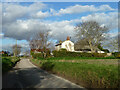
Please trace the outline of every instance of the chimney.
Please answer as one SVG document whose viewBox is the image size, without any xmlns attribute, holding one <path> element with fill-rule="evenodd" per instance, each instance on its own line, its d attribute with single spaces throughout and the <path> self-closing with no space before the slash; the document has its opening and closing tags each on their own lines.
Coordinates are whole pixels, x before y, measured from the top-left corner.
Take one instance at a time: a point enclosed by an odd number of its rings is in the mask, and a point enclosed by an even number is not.
<svg viewBox="0 0 120 90">
<path fill-rule="evenodd" d="M 67 40 L 70 40 L 70 38 L 71 37 L 67 36 Z"/>
</svg>

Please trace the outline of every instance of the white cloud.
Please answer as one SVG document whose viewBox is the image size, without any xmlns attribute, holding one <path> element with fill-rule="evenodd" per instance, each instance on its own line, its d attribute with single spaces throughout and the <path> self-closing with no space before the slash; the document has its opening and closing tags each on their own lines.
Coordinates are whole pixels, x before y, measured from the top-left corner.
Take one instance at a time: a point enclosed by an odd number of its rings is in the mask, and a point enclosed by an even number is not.
<svg viewBox="0 0 120 90">
<path fill-rule="evenodd" d="M 44 12 L 40 11 L 35 14 L 31 15 L 32 17 L 37 18 L 45 18 L 49 16 L 51 16 L 49 12 Z"/>
<path fill-rule="evenodd" d="M 17 21 L 12 23 L 6 24 L 3 26 L 4 30 L 4 31 L 2 32 L 6 34 L 3 36 L 8 37 L 15 38 L 20 40 L 24 39 L 29 40 L 32 36 L 33 35 L 40 31 L 47 30 L 49 30 L 50 28 L 51 32 L 51 33 L 54 39 L 61 40 L 65 40 L 68 35 L 73 36 L 74 28 L 74 26 L 70 24 L 74 21 L 68 21 L 52 22 L 53 21 L 49 22 L 42 22 L 38 20 L 35 20 L 31 19 L 29 20 L 17 20 Z"/>
<path fill-rule="evenodd" d="M 48 29 L 45 23 L 41 22 L 37 21 L 39 20 L 35 20 L 29 19 L 31 20 L 18 20 L 15 22 L 3 25 L 3 30 L 4 28 L 3 33 L 5 33 L 5 35 L 3 36 L 8 37 L 15 38 L 20 40 L 24 39 L 28 40 L 31 36 L 33 34 L 41 30 L 47 30 Z"/>
<path fill-rule="evenodd" d="M 31 14 L 33 14 L 45 8 L 47 6 L 45 4 L 41 3 L 34 3 L 28 6 L 23 6 L 17 3 L 3 3 L 3 23 L 6 23 L 14 21 L 17 19 L 22 18 L 26 18 L 31 16 Z"/>
<path fill-rule="evenodd" d="M 116 37 L 118 36 L 118 32 L 114 33 L 107 33 L 106 36 L 111 38 Z"/>
<path fill-rule="evenodd" d="M 65 40 L 67 36 L 71 36 L 73 40 L 74 38 L 74 27 L 75 26 L 71 25 L 71 21 L 63 21 L 59 22 L 54 22 L 49 24 L 49 26 L 52 31 L 51 31 L 54 39 L 59 40 Z"/>
<path fill-rule="evenodd" d="M 28 40 L 36 33 L 42 30 L 46 30 L 50 29 L 54 39 L 59 40 L 65 40 L 67 36 L 71 36 L 73 40 L 74 38 L 75 40 L 74 35 L 74 24 L 82 21 L 95 20 L 99 22 L 102 26 L 103 24 L 105 25 L 113 27 L 111 28 L 116 28 L 117 26 L 117 12 L 112 12 L 107 14 L 103 13 L 96 13 L 92 15 L 85 16 L 80 19 L 69 20 L 57 21 L 46 21 L 38 19 L 35 18 L 44 18 L 50 16 L 51 16 L 51 14 L 57 15 L 64 14 L 80 13 L 89 11 L 93 12 L 96 11 L 100 11 L 115 10 L 110 7 L 111 6 L 106 5 L 102 5 L 98 7 L 96 7 L 92 5 L 89 6 L 89 5 L 82 6 L 80 5 L 71 6 L 65 9 L 60 9 L 59 13 L 58 11 L 57 13 L 54 9 L 50 9 L 50 12 L 47 11 L 43 13 L 41 9 L 45 9 L 43 8 L 47 6 L 46 5 L 42 3 L 34 3 L 28 6 L 22 6 L 19 4 L 11 4 L 5 3 L 4 6 L 3 11 L 4 9 L 3 16 L 3 32 L 5 37 L 14 38 L 20 40 L 24 40 L 22 39 Z"/>
<path fill-rule="evenodd" d="M 51 8 L 51 13 L 52 11 L 54 15 L 70 14 L 79 13 L 88 12 L 92 12 L 101 11 L 105 11 L 116 10 L 112 8 L 108 5 L 102 5 L 98 7 L 96 7 L 93 5 L 84 5 L 86 6 L 78 5 L 74 5 L 76 6 L 71 6 L 64 9 L 61 9 L 57 12 L 52 9 Z"/>
<path fill-rule="evenodd" d="M 118 13 L 116 12 L 111 12 L 107 14 L 103 13 L 96 13 L 91 15 L 85 16 L 84 16 L 80 19 L 83 21 L 91 21 L 91 20 L 99 22 L 101 24 L 105 24 L 103 25 L 110 27 L 108 28 L 113 29 L 118 28 Z"/>
<path fill-rule="evenodd" d="M 48 30 L 50 29 L 54 39 L 59 40 L 65 40 L 67 36 L 71 36 L 74 41 L 75 37 L 74 39 L 74 32 L 75 34 L 74 30 L 75 26 L 73 25 L 76 23 L 78 23 L 82 21 L 96 20 L 98 22 L 102 25 L 112 26 L 111 27 L 110 29 L 116 29 L 118 24 L 117 21 L 117 13 L 115 12 L 111 12 L 113 13 L 104 14 L 106 13 L 97 13 L 93 15 L 89 15 L 81 18 L 81 19 L 67 20 L 57 22 L 59 21 L 42 21 L 34 19 L 24 20 L 18 20 L 15 22 L 3 25 L 5 36 L 6 37 L 16 38 L 20 40 L 24 39 L 28 40 L 28 39 L 33 36 L 32 35 L 42 30 Z"/>
</svg>

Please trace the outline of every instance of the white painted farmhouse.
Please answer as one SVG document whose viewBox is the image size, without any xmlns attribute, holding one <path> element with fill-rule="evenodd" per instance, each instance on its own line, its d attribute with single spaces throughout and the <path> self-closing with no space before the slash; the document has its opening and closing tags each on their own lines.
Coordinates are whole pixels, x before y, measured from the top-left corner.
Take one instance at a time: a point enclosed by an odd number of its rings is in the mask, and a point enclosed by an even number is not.
<svg viewBox="0 0 120 90">
<path fill-rule="evenodd" d="M 74 51 L 74 44 L 71 40 L 70 42 L 70 37 L 68 36 L 66 40 L 63 42 L 58 43 L 60 44 L 55 45 L 55 49 L 58 51 L 63 48 L 64 49 L 66 49 L 68 51 Z"/>
<path fill-rule="evenodd" d="M 57 43 L 55 46 L 55 50 L 59 51 L 61 49 L 66 49 L 67 51 L 76 52 L 84 52 L 91 53 L 91 50 L 89 46 L 83 45 L 85 47 L 83 47 L 79 45 L 79 47 L 76 43 L 75 45 L 71 40 L 70 42 L 70 37 L 68 36 L 66 40 L 64 42 L 60 41 L 58 45 Z M 98 49 L 97 52 L 98 53 L 105 53 L 105 52 Z"/>
</svg>

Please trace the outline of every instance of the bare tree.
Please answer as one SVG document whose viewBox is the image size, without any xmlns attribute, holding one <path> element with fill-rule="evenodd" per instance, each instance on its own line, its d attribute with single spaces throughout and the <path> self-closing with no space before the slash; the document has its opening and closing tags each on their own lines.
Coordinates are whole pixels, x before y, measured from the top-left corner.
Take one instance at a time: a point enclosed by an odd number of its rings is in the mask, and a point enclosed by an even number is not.
<svg viewBox="0 0 120 90">
<path fill-rule="evenodd" d="M 88 40 L 82 39 L 80 41 L 79 39 L 76 43 L 75 41 L 74 47 L 76 51 L 80 51 L 78 50 L 82 51 L 89 50 L 90 49 L 89 44 L 87 41 Z"/>
<path fill-rule="evenodd" d="M 118 37 L 113 37 L 109 39 L 107 43 L 103 44 L 104 46 L 109 48 L 111 51 L 112 52 L 119 51 L 119 50 Z"/>
<path fill-rule="evenodd" d="M 31 41 L 30 39 L 30 43 L 28 44 L 30 44 L 30 48 L 33 49 L 38 49 L 36 50 L 40 49 L 42 54 L 43 54 L 44 57 L 46 57 L 46 55 L 49 45 L 51 44 L 49 40 L 50 40 L 51 36 L 50 35 L 50 30 L 46 30 L 48 31 L 41 31 L 35 34 L 35 35 L 32 39 Z"/>
<path fill-rule="evenodd" d="M 91 50 L 91 52 L 96 52 L 97 51 L 97 47 L 99 44 L 100 42 L 101 44 L 101 40 L 102 42 L 105 38 L 104 34 L 108 32 L 109 29 L 108 28 L 104 26 L 100 26 L 99 23 L 98 23 L 95 21 L 86 21 L 88 22 L 84 22 L 77 24 L 75 29 L 76 31 L 76 37 L 78 38 L 78 42 L 80 40 L 84 40 L 84 42 L 88 44 Z"/>
<path fill-rule="evenodd" d="M 12 46 L 13 51 L 14 55 L 15 56 L 19 55 L 21 51 L 21 46 L 20 45 L 16 45 L 16 44 Z"/>
</svg>

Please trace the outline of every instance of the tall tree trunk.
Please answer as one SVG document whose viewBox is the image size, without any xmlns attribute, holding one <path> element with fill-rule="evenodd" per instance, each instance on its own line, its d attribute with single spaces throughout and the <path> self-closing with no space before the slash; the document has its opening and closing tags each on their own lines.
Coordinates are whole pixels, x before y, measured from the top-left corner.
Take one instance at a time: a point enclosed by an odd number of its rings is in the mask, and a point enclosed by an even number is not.
<svg viewBox="0 0 120 90">
<path fill-rule="evenodd" d="M 96 52 L 95 51 L 92 45 L 92 43 L 93 42 L 89 41 L 89 45 L 92 53 Z"/>
</svg>

